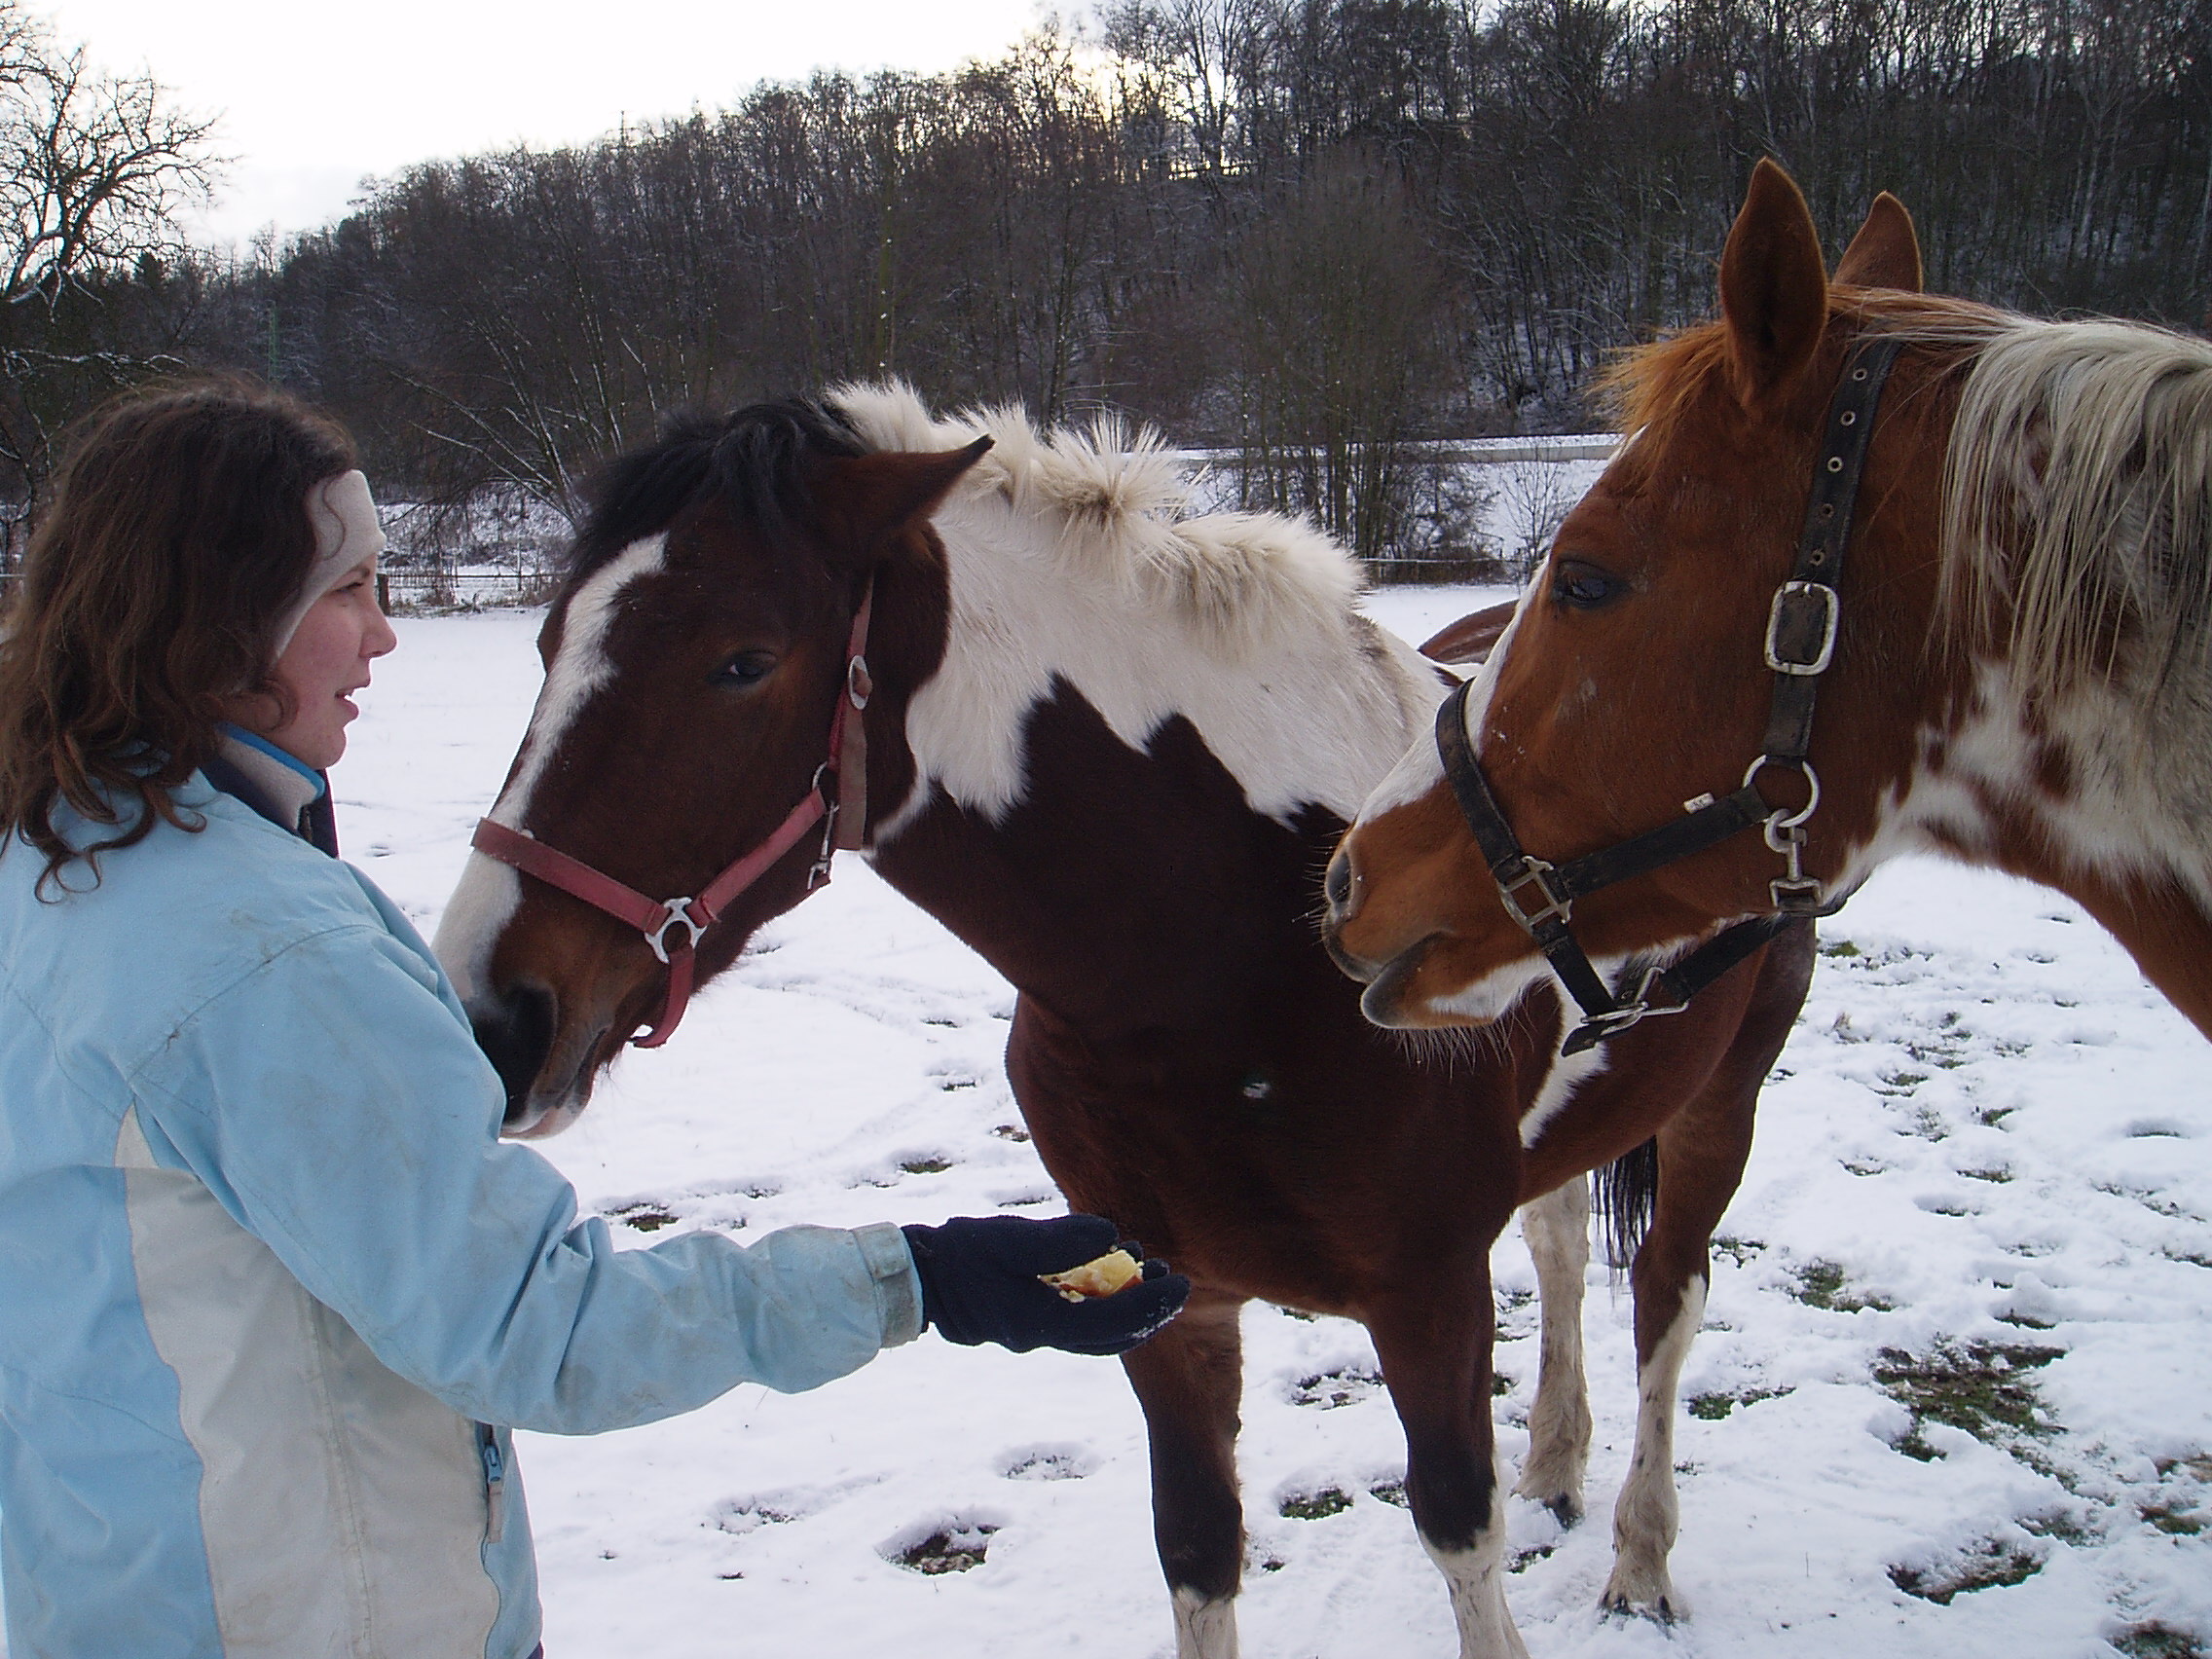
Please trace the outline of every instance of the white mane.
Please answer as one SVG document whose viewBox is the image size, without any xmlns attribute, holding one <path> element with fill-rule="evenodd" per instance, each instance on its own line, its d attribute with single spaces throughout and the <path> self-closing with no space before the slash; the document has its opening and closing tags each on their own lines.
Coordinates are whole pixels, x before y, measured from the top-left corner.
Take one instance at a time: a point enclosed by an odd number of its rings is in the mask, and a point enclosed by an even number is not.
<svg viewBox="0 0 2212 1659">
<path fill-rule="evenodd" d="M 908 708 L 908 737 L 924 778 L 963 804 L 997 819 L 1022 795 L 1022 731 L 1027 712 L 1063 680 L 1094 707 L 1121 740 L 1140 750 L 1172 716 L 1188 718 L 1258 810 L 1283 819 L 1313 803 L 1347 819 L 1428 719 L 1444 688 L 1420 657 L 1357 613 L 1358 570 L 1346 553 L 1311 525 L 1276 515 L 1198 512 L 1181 466 L 1155 435 L 1104 418 L 1083 432 L 1039 432 L 1017 406 L 977 410 L 940 421 L 903 384 L 839 387 L 830 397 L 871 449 L 943 451 L 990 433 L 995 447 L 967 474 L 934 519 L 949 559 L 951 610 L 945 663 Z M 928 799 L 926 787 L 877 835 L 886 840 Z"/>
</svg>

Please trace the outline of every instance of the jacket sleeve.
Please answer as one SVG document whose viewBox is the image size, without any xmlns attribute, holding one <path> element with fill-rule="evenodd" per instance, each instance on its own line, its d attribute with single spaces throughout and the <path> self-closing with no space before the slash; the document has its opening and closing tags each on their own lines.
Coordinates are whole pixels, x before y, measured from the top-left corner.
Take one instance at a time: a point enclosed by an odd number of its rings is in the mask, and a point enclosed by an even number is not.
<svg viewBox="0 0 2212 1659">
<path fill-rule="evenodd" d="M 559 1433 L 589 1433 L 649 1421 L 696 1408 L 745 1381 L 795 1392 L 842 1376 L 921 1329 L 919 1288 L 904 1240 L 895 1227 L 784 1229 L 746 1248 L 717 1234 L 688 1235 L 649 1249 L 616 1250 L 602 1219 L 578 1223 L 573 1189 L 543 1157 L 495 1135 L 505 1099 L 499 1081 L 439 992 L 434 972 L 397 938 L 368 924 L 326 931 L 276 954 L 198 1010 L 131 1078 L 154 1156 L 196 1173 L 237 1221 L 267 1243 L 309 1291 L 344 1317 L 386 1364 L 469 1418 Z"/>
</svg>

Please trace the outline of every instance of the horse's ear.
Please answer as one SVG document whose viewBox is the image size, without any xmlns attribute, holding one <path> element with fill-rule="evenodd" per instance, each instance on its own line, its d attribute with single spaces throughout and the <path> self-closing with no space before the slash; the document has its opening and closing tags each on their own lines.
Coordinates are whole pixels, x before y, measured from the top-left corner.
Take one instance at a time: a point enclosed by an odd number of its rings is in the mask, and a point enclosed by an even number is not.
<svg viewBox="0 0 2212 1659">
<path fill-rule="evenodd" d="M 1719 287 L 1737 390 L 1748 407 L 1758 408 L 1787 392 L 1809 362 L 1826 326 L 1827 277 L 1812 217 L 1801 193 L 1781 166 L 1763 158 L 1755 167 L 1743 206 L 1733 226 L 1722 256 Z"/>
<path fill-rule="evenodd" d="M 859 552 L 872 551 L 888 537 L 933 512 L 960 477 L 993 446 L 993 439 L 985 434 L 960 450 L 945 452 L 886 452 L 830 461 L 817 494 L 817 509 L 833 542 Z"/>
<path fill-rule="evenodd" d="M 1875 198 L 1866 219 L 1838 263 L 1834 278 L 1838 283 L 1920 292 L 1923 285 L 1922 256 L 1911 215 L 1896 197 L 1884 190 Z"/>
</svg>

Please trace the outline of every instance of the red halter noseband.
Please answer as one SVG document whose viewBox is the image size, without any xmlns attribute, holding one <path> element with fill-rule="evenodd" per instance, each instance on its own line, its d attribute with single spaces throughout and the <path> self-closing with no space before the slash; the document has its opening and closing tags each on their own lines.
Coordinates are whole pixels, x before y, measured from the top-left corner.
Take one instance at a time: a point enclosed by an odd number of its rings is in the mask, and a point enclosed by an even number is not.
<svg viewBox="0 0 2212 1659">
<path fill-rule="evenodd" d="M 819 854 L 807 876 L 807 892 L 828 883 L 832 850 L 859 848 L 866 825 L 866 763 L 864 714 L 872 688 L 865 654 L 872 605 L 872 577 L 852 621 L 843 684 L 823 762 L 808 793 L 769 836 L 731 864 L 696 896 L 656 901 L 522 831 L 486 818 L 477 823 L 472 848 L 565 892 L 638 929 L 654 955 L 670 969 L 666 995 L 647 1034 L 630 1040 L 643 1049 L 664 1045 L 680 1022 L 693 989 L 695 947 L 725 906 L 774 866 L 820 822 L 824 827 Z M 834 778 L 837 797 L 831 801 L 824 792 Z"/>
</svg>

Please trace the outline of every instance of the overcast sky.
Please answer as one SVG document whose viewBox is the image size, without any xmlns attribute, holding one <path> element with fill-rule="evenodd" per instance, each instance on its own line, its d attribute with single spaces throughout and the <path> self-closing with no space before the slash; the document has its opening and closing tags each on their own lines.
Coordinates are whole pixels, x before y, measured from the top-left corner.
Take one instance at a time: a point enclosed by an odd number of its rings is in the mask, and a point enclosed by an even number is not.
<svg viewBox="0 0 2212 1659">
<path fill-rule="evenodd" d="M 94 61 L 117 71 L 152 71 L 187 109 L 220 114 L 219 148 L 234 158 L 223 197 L 199 227 L 214 239 L 243 241 L 267 222 L 287 230 L 318 225 L 342 213 L 364 176 L 390 172 L 412 161 L 477 151 L 524 139 L 538 144 L 586 139 L 634 120 L 726 104 L 759 79 L 800 77 L 815 67 L 940 69 L 1004 49 L 1039 21 L 1039 0 L 377 0 L 347 6 L 305 0 L 49 0 L 45 8 L 63 41 L 86 43 Z"/>
</svg>

